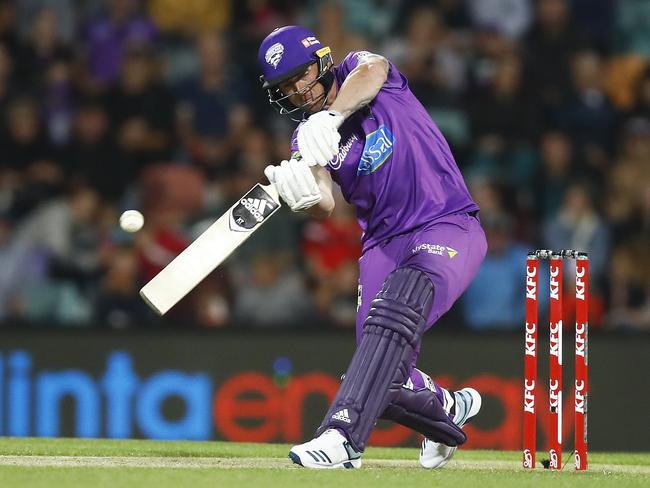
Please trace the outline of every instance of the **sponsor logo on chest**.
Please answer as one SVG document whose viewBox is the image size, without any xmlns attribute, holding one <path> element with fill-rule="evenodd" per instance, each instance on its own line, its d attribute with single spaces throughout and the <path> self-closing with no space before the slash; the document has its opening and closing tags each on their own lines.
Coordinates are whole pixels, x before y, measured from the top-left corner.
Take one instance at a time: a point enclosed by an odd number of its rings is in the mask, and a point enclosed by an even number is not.
<svg viewBox="0 0 650 488">
<path fill-rule="evenodd" d="M 362 155 L 357 170 L 357 175 L 367 175 L 372 173 L 382 166 L 392 154 L 396 140 L 389 128 L 382 124 L 377 130 L 367 135 Z"/>
<path fill-rule="evenodd" d="M 329 166 L 334 170 L 338 170 L 341 166 L 353 146 L 353 144 L 359 140 L 358 136 L 356 134 L 352 134 L 345 143 L 340 146 L 338 154 L 330 161 Z"/>
</svg>

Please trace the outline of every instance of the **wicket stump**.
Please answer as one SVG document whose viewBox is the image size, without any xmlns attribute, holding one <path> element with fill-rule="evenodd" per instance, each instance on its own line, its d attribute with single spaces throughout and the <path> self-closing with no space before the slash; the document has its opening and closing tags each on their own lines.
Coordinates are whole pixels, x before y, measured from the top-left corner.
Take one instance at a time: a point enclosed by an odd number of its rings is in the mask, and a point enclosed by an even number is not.
<svg viewBox="0 0 650 488">
<path fill-rule="evenodd" d="M 562 402 L 563 294 L 563 259 L 574 258 L 576 267 L 575 298 L 576 302 L 574 408 L 575 425 L 574 452 L 576 470 L 587 470 L 587 412 L 588 366 L 588 257 L 586 253 L 570 250 L 557 251 L 545 250 L 539 250 L 528 253 L 526 268 L 526 311 L 524 365 L 523 467 L 530 469 L 536 468 L 537 381 L 539 259 L 550 259 L 549 357 L 549 468 L 558 470 L 562 468 L 562 445 L 563 439 L 562 424 Z"/>
</svg>

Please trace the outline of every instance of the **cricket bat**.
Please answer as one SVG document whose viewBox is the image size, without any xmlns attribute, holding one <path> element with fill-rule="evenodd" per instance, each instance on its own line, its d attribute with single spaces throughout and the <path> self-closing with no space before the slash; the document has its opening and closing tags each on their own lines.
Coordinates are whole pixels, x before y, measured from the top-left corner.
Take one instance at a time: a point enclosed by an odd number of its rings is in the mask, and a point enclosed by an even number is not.
<svg viewBox="0 0 650 488">
<path fill-rule="evenodd" d="M 140 295 L 149 306 L 161 316 L 168 311 L 215 269 L 234 251 L 267 221 L 281 206 L 279 195 L 274 185 L 265 185 L 257 184 L 244 195 L 226 212 L 140 290 Z"/>
</svg>

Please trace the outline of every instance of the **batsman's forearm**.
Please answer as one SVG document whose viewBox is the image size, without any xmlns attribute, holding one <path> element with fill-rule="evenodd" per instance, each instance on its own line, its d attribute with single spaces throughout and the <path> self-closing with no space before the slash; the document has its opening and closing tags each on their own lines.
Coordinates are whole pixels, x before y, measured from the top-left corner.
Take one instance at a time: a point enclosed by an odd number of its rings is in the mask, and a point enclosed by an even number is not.
<svg viewBox="0 0 650 488">
<path fill-rule="evenodd" d="M 311 168 L 319 188 L 321 192 L 322 198 L 320 202 L 307 210 L 305 212 L 309 215 L 316 218 L 326 218 L 330 216 L 334 209 L 335 203 L 332 191 L 332 181 L 328 170 L 322 167 L 316 166 Z"/>
<path fill-rule="evenodd" d="M 324 219 L 328 218 L 332 214 L 334 207 L 333 203 L 331 205 L 323 199 L 317 204 L 303 211 L 311 217 L 318 219 Z"/>
<path fill-rule="evenodd" d="M 386 80 L 389 68 L 388 63 L 385 59 L 379 56 L 373 56 L 372 59 L 360 64 L 348 75 L 337 94 L 336 99 L 329 109 L 339 112 L 346 118 L 361 108 L 368 104 L 374 99 Z"/>
</svg>

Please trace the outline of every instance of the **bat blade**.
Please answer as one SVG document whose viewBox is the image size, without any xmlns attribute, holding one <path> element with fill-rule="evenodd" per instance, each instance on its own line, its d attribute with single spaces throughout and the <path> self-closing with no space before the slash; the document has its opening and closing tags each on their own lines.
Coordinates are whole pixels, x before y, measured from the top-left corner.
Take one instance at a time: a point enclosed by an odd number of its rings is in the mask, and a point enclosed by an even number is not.
<svg viewBox="0 0 650 488">
<path fill-rule="evenodd" d="M 158 315 L 163 315 L 168 311 L 214 270 L 273 215 L 282 206 L 275 186 L 257 184 L 243 196 L 226 212 L 140 290 L 141 297 Z"/>
</svg>

